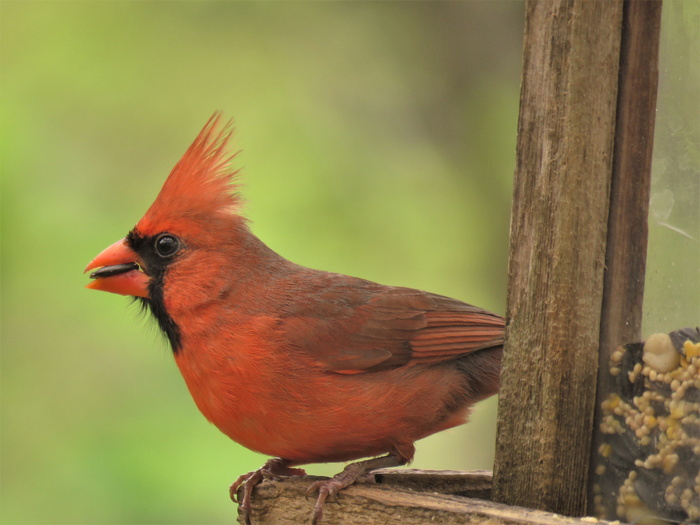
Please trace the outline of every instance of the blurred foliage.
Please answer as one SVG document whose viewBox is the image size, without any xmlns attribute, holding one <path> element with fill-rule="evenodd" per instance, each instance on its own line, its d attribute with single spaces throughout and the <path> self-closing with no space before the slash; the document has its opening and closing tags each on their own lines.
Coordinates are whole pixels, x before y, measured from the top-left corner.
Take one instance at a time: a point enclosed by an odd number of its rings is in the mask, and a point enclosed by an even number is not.
<svg viewBox="0 0 700 525">
<path fill-rule="evenodd" d="M 282 255 L 305 265 L 443 293 L 504 314 L 510 187 L 513 167 L 522 29 L 522 5 L 515 2 L 422 3 L 5 1 L 0 4 L 2 196 L 2 458 L 0 521 L 7 524 L 233 523 L 236 510 L 227 495 L 228 485 L 240 474 L 257 467 L 266 459 L 230 441 L 199 415 L 159 334 L 123 297 L 86 291 L 82 268 L 103 248 L 126 233 L 147 209 L 170 170 L 212 112 L 219 109 L 236 121 L 242 186 L 254 232 Z M 495 437 L 495 399 L 478 406 L 472 424 L 420 442 L 415 465 L 426 468 L 491 468 Z M 308 471 L 331 474 L 339 467 L 313 465 Z"/>
</svg>

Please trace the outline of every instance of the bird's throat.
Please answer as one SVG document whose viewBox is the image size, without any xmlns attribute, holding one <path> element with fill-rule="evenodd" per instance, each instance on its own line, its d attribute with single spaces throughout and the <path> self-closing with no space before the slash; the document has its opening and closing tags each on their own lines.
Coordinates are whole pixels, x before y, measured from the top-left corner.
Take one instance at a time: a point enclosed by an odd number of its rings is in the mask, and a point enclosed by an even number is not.
<svg viewBox="0 0 700 525">
<path fill-rule="evenodd" d="M 179 326 L 175 322 L 169 314 L 165 306 L 162 292 L 162 288 L 154 290 L 151 285 L 149 292 L 151 298 L 137 298 L 140 302 L 143 308 L 149 311 L 157 322 L 160 329 L 169 341 L 173 353 L 176 354 L 181 350 L 181 334 Z"/>
</svg>

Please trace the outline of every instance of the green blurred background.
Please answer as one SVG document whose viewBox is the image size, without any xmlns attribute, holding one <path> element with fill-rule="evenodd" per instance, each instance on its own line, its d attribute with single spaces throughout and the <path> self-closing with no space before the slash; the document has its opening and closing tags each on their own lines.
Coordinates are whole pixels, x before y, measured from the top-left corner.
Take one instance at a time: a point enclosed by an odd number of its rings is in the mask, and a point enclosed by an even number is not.
<svg viewBox="0 0 700 525">
<path fill-rule="evenodd" d="M 449 295 L 504 314 L 510 197 L 519 89 L 523 6 L 516 2 L 385 3 L 303 2 L 1 2 L 2 190 L 2 522 L 7 524 L 232 523 L 237 509 L 227 496 L 228 486 L 238 475 L 260 466 L 265 459 L 230 441 L 198 413 L 159 333 L 126 298 L 85 290 L 84 267 L 94 255 L 127 232 L 147 209 L 174 164 L 215 109 L 236 120 L 238 157 L 252 230 L 275 250 L 301 264 Z M 419 443 L 415 465 L 424 468 L 492 468 L 496 399 L 477 408 L 471 424 Z M 309 472 L 333 474 L 340 466 L 310 466 Z"/>
<path fill-rule="evenodd" d="M 0 55 L 2 218 L 2 416 L 0 520 L 7 524 L 233 523 L 236 508 L 227 498 L 227 486 L 241 473 L 259 467 L 265 459 L 231 442 L 198 413 L 159 333 L 124 297 L 86 291 L 82 269 L 99 251 L 125 234 L 149 207 L 167 174 L 212 112 L 219 109 L 236 121 L 237 166 L 242 168 L 247 213 L 255 233 L 284 256 L 304 265 L 449 295 L 504 314 L 508 231 L 519 88 L 523 6 L 520 2 L 239 2 L 3 1 L 0 5 Z M 418 442 L 415 467 L 442 469 L 491 469 L 493 458 L 496 399 L 478 405 L 470 424 Z M 339 465 L 310 466 L 309 473 L 333 474 Z"/>
</svg>

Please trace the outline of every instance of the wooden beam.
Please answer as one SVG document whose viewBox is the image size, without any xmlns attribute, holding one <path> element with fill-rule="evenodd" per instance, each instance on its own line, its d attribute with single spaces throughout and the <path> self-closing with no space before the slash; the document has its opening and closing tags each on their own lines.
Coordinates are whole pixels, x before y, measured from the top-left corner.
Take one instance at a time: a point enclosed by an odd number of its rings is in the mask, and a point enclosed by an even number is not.
<svg viewBox="0 0 700 525">
<path fill-rule="evenodd" d="M 504 503 L 574 515 L 584 515 L 595 398 L 610 187 L 614 139 L 622 13 L 622 0 L 527 0 L 526 5 L 526 27 L 511 232 L 506 340 L 499 405 L 498 431 L 494 477 L 494 499 Z"/>
</svg>

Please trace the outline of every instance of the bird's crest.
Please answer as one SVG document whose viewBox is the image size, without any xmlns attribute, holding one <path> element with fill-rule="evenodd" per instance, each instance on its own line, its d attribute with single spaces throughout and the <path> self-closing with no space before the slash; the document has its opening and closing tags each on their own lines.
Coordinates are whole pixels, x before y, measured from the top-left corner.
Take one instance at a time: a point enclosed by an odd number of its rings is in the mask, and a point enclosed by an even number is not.
<svg viewBox="0 0 700 525">
<path fill-rule="evenodd" d="M 229 165 L 235 155 L 229 151 L 228 146 L 233 130 L 231 121 L 221 125 L 221 115 L 218 111 L 208 121 L 178 163 L 174 167 L 157 197 L 137 226 L 140 231 L 151 233 L 168 230 L 176 230 L 178 224 L 193 225 L 197 223 L 203 226 L 219 219 L 238 217 L 237 212 L 240 208 L 241 202 L 236 190 L 235 176 L 237 172 Z"/>
</svg>

